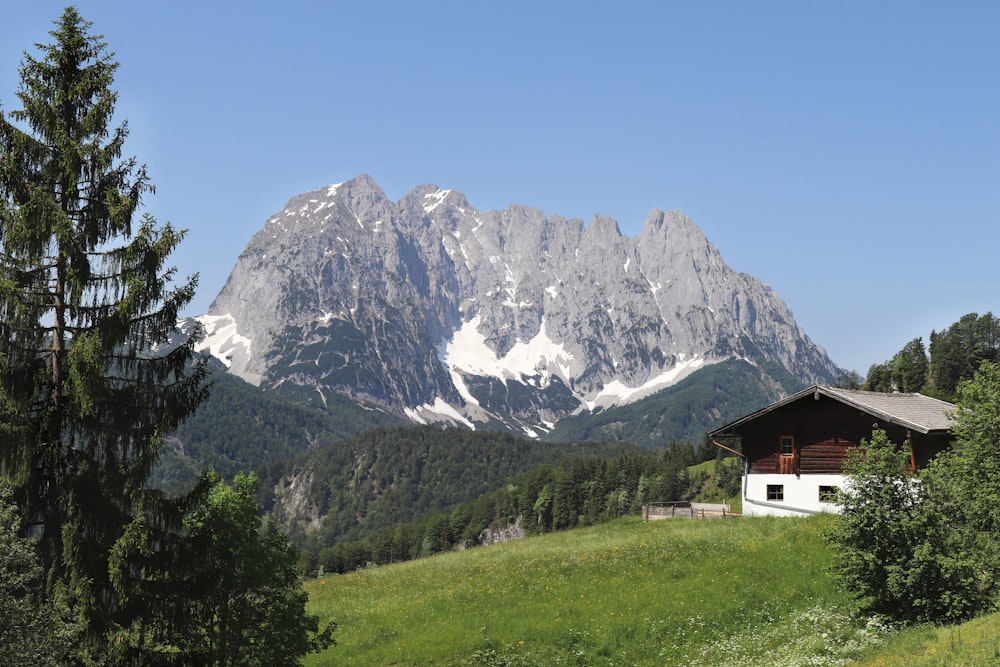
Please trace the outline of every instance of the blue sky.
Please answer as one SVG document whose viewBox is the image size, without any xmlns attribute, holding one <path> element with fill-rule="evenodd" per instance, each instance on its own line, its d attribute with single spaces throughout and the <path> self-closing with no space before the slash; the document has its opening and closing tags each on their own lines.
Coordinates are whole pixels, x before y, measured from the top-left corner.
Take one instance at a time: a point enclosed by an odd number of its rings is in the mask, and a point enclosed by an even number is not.
<svg viewBox="0 0 1000 667">
<path fill-rule="evenodd" d="M 81 0 L 76 6 L 117 55 L 119 112 L 132 129 L 126 152 L 147 164 L 157 191 L 145 204 L 158 219 L 190 231 L 174 258 L 181 274 L 201 273 L 201 288 L 190 314 L 205 312 L 250 237 L 295 194 L 370 173 L 394 201 L 421 183 L 459 190 L 480 211 L 521 203 L 567 217 L 613 216 L 625 234 L 636 236 L 651 208 L 682 210 L 699 225 L 730 266 L 770 284 L 786 300 L 801 327 L 843 367 L 861 372 L 891 357 L 910 339 L 947 327 L 965 313 L 999 311 L 1000 187 L 1000 2 L 710 2 L 387 2 L 383 1 L 246 3 L 176 1 L 163 3 Z M 7 112 L 15 108 L 20 55 L 47 36 L 64 3 L 41 0 L 13 0 L 0 7 L 0 101 Z"/>
</svg>

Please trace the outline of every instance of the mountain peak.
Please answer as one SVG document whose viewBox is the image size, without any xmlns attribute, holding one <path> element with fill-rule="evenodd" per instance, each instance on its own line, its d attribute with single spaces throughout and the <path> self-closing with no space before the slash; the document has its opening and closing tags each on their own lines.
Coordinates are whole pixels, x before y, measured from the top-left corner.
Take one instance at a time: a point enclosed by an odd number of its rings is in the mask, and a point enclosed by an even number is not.
<svg viewBox="0 0 1000 667">
<path fill-rule="evenodd" d="M 602 237 L 612 237 L 617 238 L 622 236 L 617 220 L 613 217 L 602 215 L 595 215 L 592 219 L 588 227 L 588 231 L 592 234 Z"/>
<path fill-rule="evenodd" d="M 652 210 L 638 239 L 623 236 L 614 218 L 596 215 L 588 226 L 517 203 L 499 211 L 479 212 L 459 192 L 434 185 L 417 186 L 394 204 L 371 177 L 363 174 L 351 180 L 291 198 L 250 241 L 203 321 L 209 333 L 206 346 L 228 363 L 231 371 L 266 387 L 289 383 L 313 387 L 320 398 L 339 393 L 377 403 L 417 421 L 442 420 L 469 425 L 500 424 L 533 436 L 543 433 L 563 416 L 643 397 L 719 361 L 734 358 L 777 363 L 805 382 L 832 380 L 838 369 L 799 329 L 785 304 L 765 284 L 730 269 L 694 222 L 677 211 Z"/>
</svg>

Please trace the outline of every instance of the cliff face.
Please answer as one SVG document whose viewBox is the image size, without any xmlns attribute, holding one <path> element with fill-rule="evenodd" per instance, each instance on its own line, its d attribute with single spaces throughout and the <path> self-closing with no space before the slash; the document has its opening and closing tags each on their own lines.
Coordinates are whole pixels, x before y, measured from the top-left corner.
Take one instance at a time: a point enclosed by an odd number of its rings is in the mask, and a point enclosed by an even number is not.
<svg viewBox="0 0 1000 667">
<path fill-rule="evenodd" d="M 267 387 L 289 382 L 313 387 L 323 396 L 338 392 L 375 402 L 418 421 L 500 424 L 536 436 L 567 414 L 634 400 L 670 385 L 707 364 L 730 358 L 778 362 L 804 383 L 832 382 L 838 371 L 822 349 L 808 340 L 779 296 L 755 278 L 732 270 L 696 225 L 681 213 L 653 210 L 638 238 L 623 236 L 612 218 L 596 217 L 587 225 L 516 204 L 502 211 L 479 212 L 458 192 L 421 185 L 394 204 L 369 176 L 294 197 L 252 238 L 202 322 L 209 334 L 204 344 L 239 376 Z"/>
</svg>

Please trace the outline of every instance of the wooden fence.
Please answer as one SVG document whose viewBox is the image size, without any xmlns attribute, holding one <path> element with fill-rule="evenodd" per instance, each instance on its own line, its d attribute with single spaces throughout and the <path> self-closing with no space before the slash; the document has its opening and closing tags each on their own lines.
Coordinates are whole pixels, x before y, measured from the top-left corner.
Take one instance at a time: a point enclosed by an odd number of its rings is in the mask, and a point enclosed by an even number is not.
<svg viewBox="0 0 1000 667">
<path fill-rule="evenodd" d="M 739 516 L 732 512 L 729 504 L 699 503 L 684 501 L 674 501 L 670 502 L 652 503 L 642 506 L 643 521 L 649 521 L 673 518 L 710 518 Z"/>
</svg>

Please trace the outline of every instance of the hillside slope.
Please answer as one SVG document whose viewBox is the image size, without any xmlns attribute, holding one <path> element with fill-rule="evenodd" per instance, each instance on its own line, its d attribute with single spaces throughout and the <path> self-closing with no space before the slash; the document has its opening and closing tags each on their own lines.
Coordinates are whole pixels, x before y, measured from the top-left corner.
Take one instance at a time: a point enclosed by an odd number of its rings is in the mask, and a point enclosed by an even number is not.
<svg viewBox="0 0 1000 667">
<path fill-rule="evenodd" d="M 703 369 L 687 377 L 676 384 L 649 397 L 626 405 L 572 415 L 561 420 L 541 439 L 556 442 L 578 442 L 592 440 L 613 440 L 629 442 L 643 447 L 664 448 L 672 442 L 702 443 L 707 432 L 720 425 L 761 408 L 806 387 L 780 365 L 772 363 L 757 367 L 744 360 L 727 360 Z"/>
<path fill-rule="evenodd" d="M 186 489 L 209 465 L 224 477 L 255 470 L 290 459 L 306 451 L 322 448 L 352 435 L 381 426 L 397 426 L 406 423 L 400 417 L 338 397 L 324 405 L 304 400 L 295 387 L 268 392 L 218 368 L 210 372 L 211 389 L 208 399 L 172 434 L 164 438 L 162 457 L 150 480 L 152 486 L 176 492 Z"/>
<path fill-rule="evenodd" d="M 790 664 L 835 665 L 885 637 L 876 627 L 850 617 L 851 603 L 835 589 L 828 575 L 832 557 L 821 536 L 828 516 L 800 520 L 765 518 L 726 520 L 643 522 L 633 519 L 341 575 L 307 581 L 310 612 L 338 620 L 338 646 L 310 659 L 307 664 L 486 665 L 706 665 Z"/>
<path fill-rule="evenodd" d="M 263 479 L 264 507 L 294 542 L 318 547 L 367 537 L 377 531 L 425 517 L 435 512 L 446 512 L 500 488 L 517 473 L 585 455 L 605 458 L 632 449 L 623 443 L 592 443 L 574 446 L 551 443 L 544 444 L 494 431 L 474 431 L 426 426 L 413 426 L 391 429 L 375 429 L 268 468 Z"/>
</svg>

